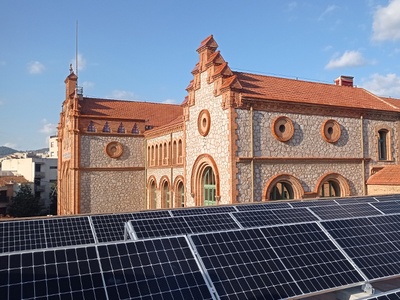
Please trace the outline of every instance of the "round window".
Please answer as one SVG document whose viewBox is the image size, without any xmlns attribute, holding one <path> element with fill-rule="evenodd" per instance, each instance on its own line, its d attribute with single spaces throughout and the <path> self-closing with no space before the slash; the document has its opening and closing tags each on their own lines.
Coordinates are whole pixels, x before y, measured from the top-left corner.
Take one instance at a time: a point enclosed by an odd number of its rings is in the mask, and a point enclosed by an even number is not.
<svg viewBox="0 0 400 300">
<path fill-rule="evenodd" d="M 322 124 L 321 131 L 322 136 L 324 140 L 330 143 L 334 143 L 338 141 L 341 135 L 341 129 L 340 125 L 337 121 L 330 119 L 328 119 Z"/>
<path fill-rule="evenodd" d="M 109 143 L 108 143 L 105 148 L 105 151 L 108 156 L 112 158 L 119 158 L 123 153 L 123 147 L 121 143 L 114 141 Z"/>
<path fill-rule="evenodd" d="M 271 126 L 272 133 L 275 138 L 280 141 L 285 142 L 289 140 L 293 137 L 294 132 L 294 128 L 293 123 L 291 119 L 285 116 L 278 116 L 272 123 L 272 128 Z"/>
<path fill-rule="evenodd" d="M 198 129 L 199 133 L 203 136 L 207 136 L 209 132 L 211 123 L 210 114 L 208 110 L 203 110 L 199 113 L 198 118 Z"/>
</svg>

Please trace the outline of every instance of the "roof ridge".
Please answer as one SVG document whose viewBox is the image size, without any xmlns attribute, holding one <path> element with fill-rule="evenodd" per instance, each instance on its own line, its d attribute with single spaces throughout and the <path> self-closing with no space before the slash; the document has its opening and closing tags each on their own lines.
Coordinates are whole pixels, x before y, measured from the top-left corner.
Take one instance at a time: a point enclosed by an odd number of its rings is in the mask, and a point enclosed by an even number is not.
<svg viewBox="0 0 400 300">
<path fill-rule="evenodd" d="M 83 99 L 89 99 L 105 101 L 109 101 L 126 102 L 132 103 L 145 104 L 164 105 L 177 106 L 181 106 L 181 104 L 168 103 L 158 102 L 147 101 L 139 100 L 126 100 L 107 98 L 89 97 L 83 97 Z"/>
<path fill-rule="evenodd" d="M 376 98 L 380 101 L 390 106 L 395 109 L 400 110 L 400 108 L 394 105 L 383 99 L 383 98 L 378 96 L 363 88 L 359 88 L 364 91 L 370 95 Z"/>
</svg>

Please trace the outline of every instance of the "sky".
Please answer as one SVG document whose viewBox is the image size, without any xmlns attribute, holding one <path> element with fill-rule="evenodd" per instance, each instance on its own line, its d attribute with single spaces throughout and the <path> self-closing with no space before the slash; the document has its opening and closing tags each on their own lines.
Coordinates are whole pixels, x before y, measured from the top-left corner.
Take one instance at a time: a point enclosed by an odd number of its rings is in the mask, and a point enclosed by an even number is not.
<svg viewBox="0 0 400 300">
<path fill-rule="evenodd" d="M 191 72 L 198 61 L 197 49 L 203 39 L 212 34 L 219 46 L 220 53 L 232 70 L 333 84 L 334 79 L 341 75 L 354 76 L 354 84 L 381 96 L 400 98 L 400 0 L 272 1 L 207 0 L 201 1 L 179 0 L 123 0 L 106 1 L 102 0 L 66 1 L 42 0 L 2 0 L 0 21 L 0 145 L 23 151 L 48 147 L 48 137 L 56 134 L 62 105 L 65 98 L 65 79 L 69 74 L 70 63 L 75 68 L 75 57 L 78 52 L 78 85 L 83 87 L 83 96 L 92 97 L 180 104 L 187 94 L 186 88 L 193 77 Z"/>
</svg>

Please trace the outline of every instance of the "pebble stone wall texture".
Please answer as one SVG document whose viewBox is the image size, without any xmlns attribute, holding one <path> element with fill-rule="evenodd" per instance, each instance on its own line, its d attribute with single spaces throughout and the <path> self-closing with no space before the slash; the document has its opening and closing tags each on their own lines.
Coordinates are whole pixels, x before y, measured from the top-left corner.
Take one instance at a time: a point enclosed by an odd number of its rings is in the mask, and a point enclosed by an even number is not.
<svg viewBox="0 0 400 300">
<path fill-rule="evenodd" d="M 318 161 L 312 161 L 313 158 L 361 158 L 361 120 L 356 118 L 348 118 L 328 116 L 307 115 L 258 111 L 253 111 L 254 140 L 254 157 L 273 157 L 304 158 L 304 161 L 288 162 L 284 160 L 269 162 L 256 162 L 254 168 L 254 201 L 259 201 L 263 198 L 262 194 L 266 183 L 272 177 L 281 173 L 287 173 L 297 178 L 302 185 L 305 192 L 315 192 L 318 180 L 328 173 L 337 173 L 348 179 L 351 195 L 363 195 L 362 167 L 361 162 L 341 162 L 329 163 Z M 238 126 L 237 132 L 238 136 L 238 157 L 251 157 L 250 137 L 251 133 L 250 118 L 250 111 L 242 110 L 237 110 L 238 114 L 237 120 Z M 289 117 L 294 123 L 294 135 L 288 142 L 281 142 L 274 138 L 271 131 L 271 124 L 275 118 L 283 115 Z M 251 202 L 251 192 L 244 187 L 251 186 L 251 175 L 250 162 L 238 163 L 238 202 Z M 337 143 L 328 143 L 322 138 L 321 129 L 323 122 L 328 119 L 334 119 L 341 125 L 341 136 Z"/>
<path fill-rule="evenodd" d="M 208 84 L 206 78 L 208 72 L 203 72 L 200 76 L 200 89 L 195 91 L 195 105 L 189 108 L 189 117 L 186 123 L 186 130 L 185 134 L 186 144 L 186 174 L 186 185 L 185 190 L 187 206 L 195 206 L 195 199 L 191 195 L 191 179 L 193 175 L 193 167 L 196 160 L 201 154 L 208 154 L 213 158 L 217 166 L 220 178 L 220 204 L 227 204 L 232 202 L 229 195 L 230 187 L 229 157 L 228 152 L 229 146 L 228 123 L 229 125 L 228 110 L 222 110 L 222 96 L 214 97 L 214 83 Z M 198 131 L 197 123 L 199 112 L 204 109 L 206 109 L 210 112 L 211 122 L 210 130 L 207 136 L 202 137 Z"/>
<path fill-rule="evenodd" d="M 122 212 L 136 210 L 141 210 L 146 208 L 145 198 L 144 143 L 143 137 L 121 136 L 109 136 L 83 135 L 81 138 L 81 168 L 87 168 L 81 172 L 80 185 L 81 213 L 114 212 Z M 106 145 L 113 141 L 117 141 L 121 143 L 123 147 L 123 154 L 117 159 L 111 158 L 106 154 L 105 149 Z M 132 170 L 131 167 L 142 167 L 144 170 Z"/>
</svg>

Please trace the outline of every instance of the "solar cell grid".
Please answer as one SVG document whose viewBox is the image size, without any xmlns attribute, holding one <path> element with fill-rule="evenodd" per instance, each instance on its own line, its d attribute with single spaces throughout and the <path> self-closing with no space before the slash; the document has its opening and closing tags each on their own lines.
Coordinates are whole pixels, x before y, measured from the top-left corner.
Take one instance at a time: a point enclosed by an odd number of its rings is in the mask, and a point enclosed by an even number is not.
<svg viewBox="0 0 400 300">
<path fill-rule="evenodd" d="M 390 195 L 374 196 L 374 197 L 376 200 L 381 202 L 382 201 L 400 201 L 400 195 L 398 194 L 396 195 Z"/>
<path fill-rule="evenodd" d="M 34 252 L 22 253 L 0 256 L 0 294 L 3 299 L 106 299 L 106 296 L 99 263 L 94 246 L 86 248 L 73 248 L 53 250 L 42 250 Z"/>
<path fill-rule="evenodd" d="M 170 211 L 166 210 L 162 210 L 158 211 L 148 211 L 136 212 L 132 213 L 132 215 L 133 219 L 140 219 L 159 218 L 164 218 L 171 217 Z"/>
<path fill-rule="evenodd" d="M 192 235 L 190 237 L 198 252 L 198 254 L 217 293 L 221 299 L 279 299 L 291 297 L 302 294 L 299 288 L 289 273 L 282 264 L 273 249 L 269 244 L 259 229 L 248 229 L 241 230 Z"/>
<path fill-rule="evenodd" d="M 342 208 L 349 212 L 352 216 L 357 217 L 367 216 L 382 215 L 382 213 L 372 206 L 367 203 L 351 204 L 347 204 L 342 203 Z"/>
<path fill-rule="evenodd" d="M 233 212 L 237 211 L 234 206 L 211 206 L 213 207 L 208 207 L 188 208 L 184 208 L 177 210 L 171 210 L 172 215 L 175 216 L 196 215 L 214 214 L 226 212 Z"/>
<path fill-rule="evenodd" d="M 70 217 L 68 218 L 56 218 L 44 219 L 43 221 L 45 229 L 45 233 L 47 244 L 47 248 L 67 246 L 73 245 L 90 244 L 95 243 L 93 232 L 90 225 L 89 217 Z"/>
<path fill-rule="evenodd" d="M 139 220 L 131 220 L 130 223 L 132 227 L 137 238 L 140 239 L 158 237 L 170 236 L 186 234 L 192 233 L 192 230 L 183 217 L 172 217 L 168 218 L 147 219 Z"/>
<path fill-rule="evenodd" d="M 282 222 L 272 211 L 266 210 L 261 210 L 257 211 L 242 211 L 234 213 L 233 214 L 233 215 L 244 228 L 257 227 L 271 225 L 282 224 Z"/>
<path fill-rule="evenodd" d="M 378 228 L 370 222 L 368 218 L 357 218 L 355 219 L 347 219 L 331 221 L 323 221 L 321 223 L 329 233 L 367 277 L 369 280 L 392 276 L 397 274 L 400 267 L 400 251 Z M 372 217 L 369 219 L 382 218 L 380 217 Z"/>
<path fill-rule="evenodd" d="M 391 214 L 400 213 L 400 203 L 396 201 L 383 201 L 385 202 L 371 203 L 371 205 L 372 205 L 380 211 L 384 213 L 385 214 Z"/>
<path fill-rule="evenodd" d="M 316 206 L 314 207 L 309 207 L 310 210 L 314 212 L 317 216 L 323 220 L 327 220 L 345 218 L 349 218 L 353 216 L 346 210 L 341 206 L 330 206 L 328 210 L 326 206 Z"/>
<path fill-rule="evenodd" d="M 293 208 L 291 209 L 273 210 L 273 212 L 277 217 L 277 218 L 281 220 L 283 224 L 297 223 L 301 222 L 305 222 L 318 221 L 318 218 L 314 215 L 306 208 Z"/>
<path fill-rule="evenodd" d="M 316 223 L 306 223 L 301 224 L 261 228 L 261 230 L 270 244 L 277 254 L 283 264 L 293 277 L 304 294 L 360 283 L 364 281 L 362 277 Z"/>
<path fill-rule="evenodd" d="M 335 200 L 337 203 L 342 204 L 360 203 L 364 203 L 377 202 L 377 201 L 374 197 L 370 196 L 368 197 L 363 197 L 345 198 L 340 198 Z"/>
<path fill-rule="evenodd" d="M 109 299 L 213 299 L 203 276 L 184 236 L 160 239 L 140 241 L 133 241 L 125 243 L 115 244 L 107 244 L 98 246 L 98 250 L 105 283 Z"/>
<path fill-rule="evenodd" d="M 333 200 L 324 200 L 320 199 L 322 200 L 314 200 L 296 201 L 295 201 L 289 203 L 294 207 L 303 207 L 322 206 L 330 206 L 339 205 Z"/>
<path fill-rule="evenodd" d="M 241 204 L 236 206 L 237 211 L 246 211 L 261 210 L 280 209 L 291 208 L 291 205 L 287 202 L 265 202 L 261 203 L 257 203 Z"/>
<path fill-rule="evenodd" d="M 187 216 L 183 217 L 191 229 L 192 233 L 216 231 L 234 229 L 239 229 L 239 226 L 231 216 L 230 214 L 226 213 L 221 214 L 199 215 Z"/>
<path fill-rule="evenodd" d="M 0 222 L 0 253 L 37 249 L 46 248 L 46 243 L 43 222 L 42 220 L 26 220 L 22 221 Z"/>
<path fill-rule="evenodd" d="M 96 235 L 97 239 L 99 243 L 117 241 L 123 241 L 124 237 L 125 223 L 133 219 L 133 215 L 129 213 L 127 214 L 119 214 L 103 215 L 99 215 L 91 216 L 91 218 Z"/>
</svg>

